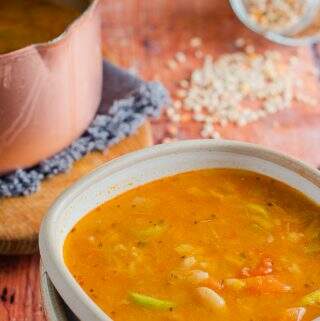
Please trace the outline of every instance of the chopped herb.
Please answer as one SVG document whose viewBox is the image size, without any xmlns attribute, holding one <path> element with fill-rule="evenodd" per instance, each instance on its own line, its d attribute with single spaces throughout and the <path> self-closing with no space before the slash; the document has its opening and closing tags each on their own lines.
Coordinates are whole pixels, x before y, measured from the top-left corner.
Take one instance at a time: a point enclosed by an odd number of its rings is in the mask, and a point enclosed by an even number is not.
<svg viewBox="0 0 320 321">
<path fill-rule="evenodd" d="M 158 224 L 154 223 L 153 225 L 142 230 L 138 231 L 135 233 L 137 237 L 141 239 L 145 239 L 158 236 L 164 232 L 166 228 L 166 225 L 162 224 Z"/>
<path fill-rule="evenodd" d="M 320 304 L 320 289 L 317 290 L 306 295 L 302 298 L 301 303 L 302 305 L 307 306 L 319 306 Z"/>
<path fill-rule="evenodd" d="M 173 309 L 177 305 L 171 301 L 161 300 L 153 297 L 138 293 L 134 292 L 130 292 L 132 293 L 129 293 L 129 299 L 134 303 L 137 305 L 141 306 L 148 309 L 163 310 L 168 310 Z"/>
</svg>

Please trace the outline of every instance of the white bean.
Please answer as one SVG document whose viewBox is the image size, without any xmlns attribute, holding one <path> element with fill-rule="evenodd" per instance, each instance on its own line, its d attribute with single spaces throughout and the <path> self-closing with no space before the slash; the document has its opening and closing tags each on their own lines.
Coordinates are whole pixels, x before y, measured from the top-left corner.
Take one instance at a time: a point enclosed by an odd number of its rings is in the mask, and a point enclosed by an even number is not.
<svg viewBox="0 0 320 321">
<path fill-rule="evenodd" d="M 224 299 L 217 293 L 213 290 L 209 288 L 205 287 L 198 287 L 196 290 L 199 296 L 203 303 L 209 307 L 214 310 L 220 310 L 224 308 L 225 308 L 226 304 Z"/>
<path fill-rule="evenodd" d="M 183 260 L 182 265 L 184 268 L 191 268 L 196 262 L 196 261 L 195 257 L 191 256 L 187 257 L 186 256 Z"/>
<path fill-rule="evenodd" d="M 192 270 L 189 275 L 188 278 L 189 281 L 193 283 L 200 283 L 200 282 L 208 279 L 209 278 L 209 274 L 207 272 L 200 270 Z"/>
</svg>

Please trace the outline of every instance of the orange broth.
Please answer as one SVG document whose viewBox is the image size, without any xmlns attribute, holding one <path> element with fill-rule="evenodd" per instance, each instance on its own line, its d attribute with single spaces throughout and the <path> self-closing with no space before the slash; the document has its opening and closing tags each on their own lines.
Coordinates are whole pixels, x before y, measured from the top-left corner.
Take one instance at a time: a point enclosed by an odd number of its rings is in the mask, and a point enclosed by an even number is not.
<svg viewBox="0 0 320 321">
<path fill-rule="evenodd" d="M 76 19 L 81 14 L 78 10 L 66 5 L 58 5 L 46 0 L 0 0 L 0 54 L 7 53 L 35 43 L 40 43 L 52 40 L 63 32 L 64 32 L 68 25 Z"/>
<path fill-rule="evenodd" d="M 130 190 L 106 202 L 81 219 L 67 236 L 64 246 L 64 257 L 67 267 L 90 298 L 115 321 L 207 321 L 212 320 L 237 321 L 310 321 L 320 316 L 320 208 L 301 193 L 286 185 L 269 177 L 247 171 L 231 169 L 209 169 L 189 172 L 167 177 Z"/>
</svg>

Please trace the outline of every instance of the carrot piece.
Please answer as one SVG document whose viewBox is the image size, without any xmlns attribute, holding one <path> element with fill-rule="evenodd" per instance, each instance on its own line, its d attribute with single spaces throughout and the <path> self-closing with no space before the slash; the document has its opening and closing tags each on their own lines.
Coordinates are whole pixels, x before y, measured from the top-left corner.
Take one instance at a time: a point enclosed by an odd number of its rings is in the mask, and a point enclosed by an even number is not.
<svg viewBox="0 0 320 321">
<path fill-rule="evenodd" d="M 273 262 L 271 258 L 269 257 L 264 257 L 257 266 L 251 269 L 247 267 L 242 268 L 240 272 L 240 275 L 243 277 L 259 276 L 266 275 L 273 273 Z"/>
<path fill-rule="evenodd" d="M 292 291 L 290 286 L 285 284 L 278 280 L 275 276 L 268 275 L 266 276 L 260 276 L 250 277 L 245 279 L 246 281 L 247 288 L 250 292 L 255 293 L 279 293 Z"/>
<path fill-rule="evenodd" d="M 272 273 L 273 271 L 273 262 L 271 258 L 269 257 L 265 257 L 267 258 L 263 258 L 259 264 L 253 269 L 251 270 L 251 274 L 252 276 L 267 275 Z"/>
</svg>

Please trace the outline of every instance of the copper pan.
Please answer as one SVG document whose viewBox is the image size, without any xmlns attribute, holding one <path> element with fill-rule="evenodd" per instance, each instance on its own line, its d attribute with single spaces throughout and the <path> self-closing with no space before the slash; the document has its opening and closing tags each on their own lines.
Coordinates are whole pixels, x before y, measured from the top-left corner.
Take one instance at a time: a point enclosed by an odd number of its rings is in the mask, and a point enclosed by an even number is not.
<svg viewBox="0 0 320 321">
<path fill-rule="evenodd" d="M 82 13 L 66 30 L 63 34 L 50 42 L 39 44 L 34 44 L 12 52 L 0 55 L 0 174 L 6 173 L 19 168 L 29 167 L 65 148 L 84 131 L 95 115 L 101 98 L 102 80 L 102 56 L 101 49 L 99 0 L 95 0 L 91 2 L 83 0 L 65 0 L 64 2 L 82 9 Z M 64 0 L 55 0 L 56 4 Z"/>
</svg>

